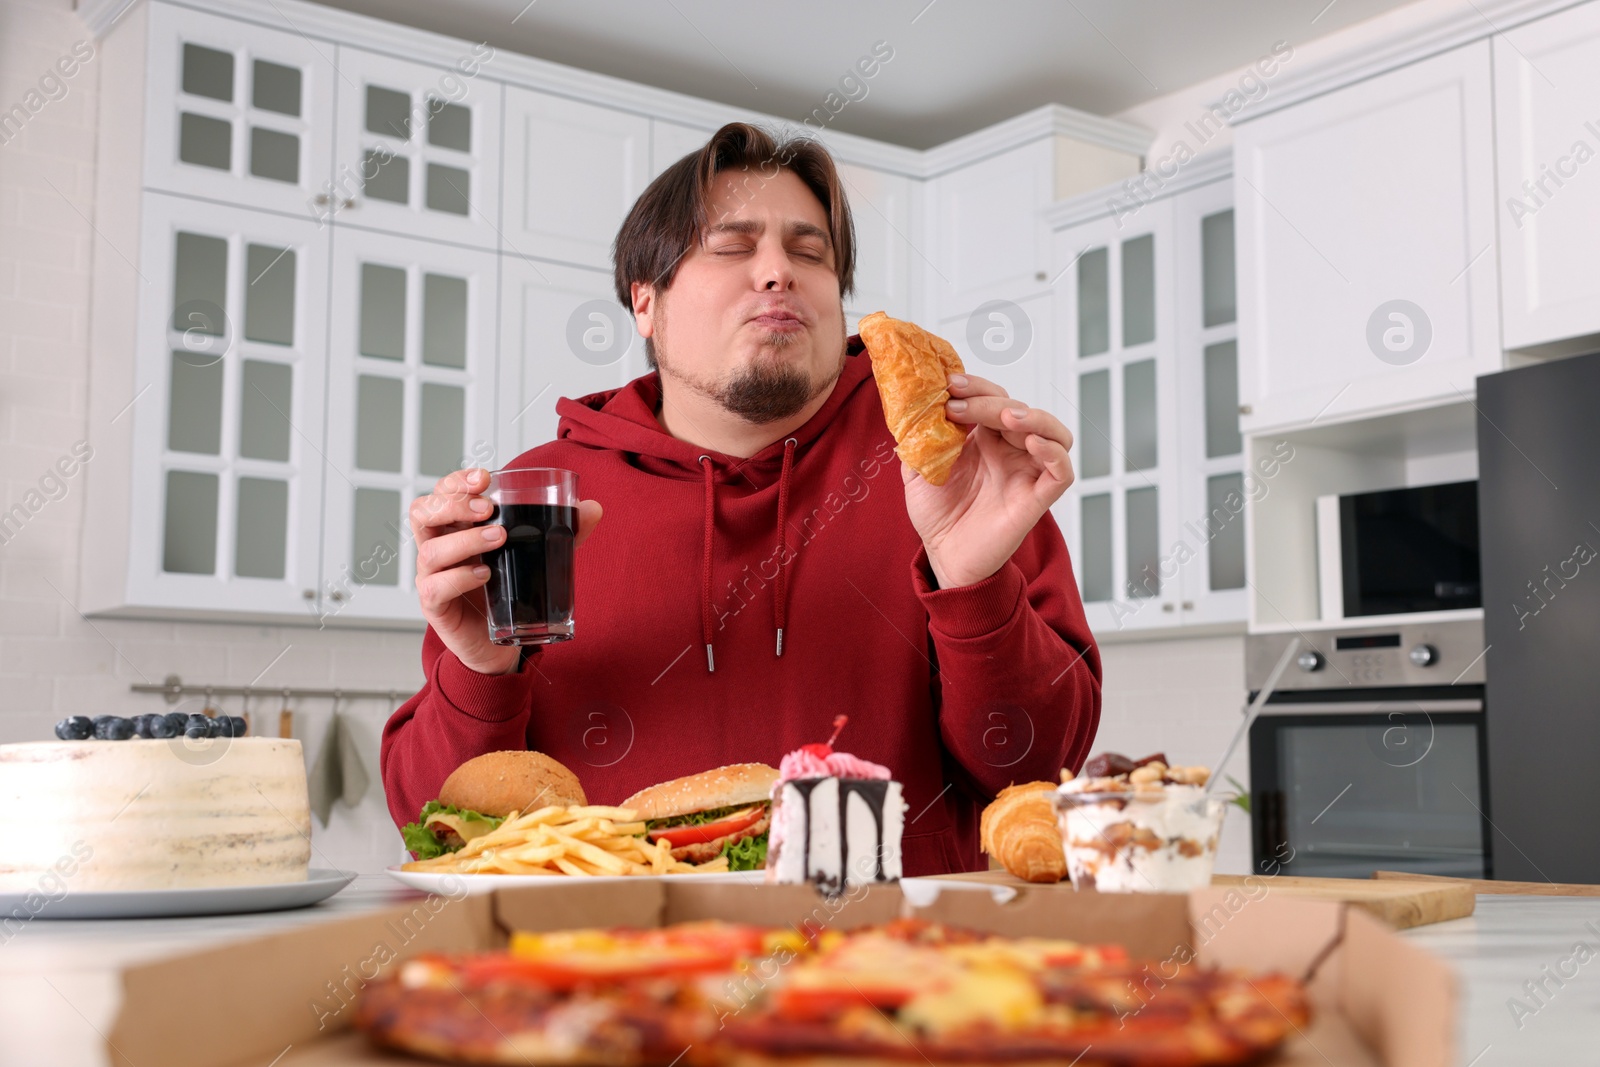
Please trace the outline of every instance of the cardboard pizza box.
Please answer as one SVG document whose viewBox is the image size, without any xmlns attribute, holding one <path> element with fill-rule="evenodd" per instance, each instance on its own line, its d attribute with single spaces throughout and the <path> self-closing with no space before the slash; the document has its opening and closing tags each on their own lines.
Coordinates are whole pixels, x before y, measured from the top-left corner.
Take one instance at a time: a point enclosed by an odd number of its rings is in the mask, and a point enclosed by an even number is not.
<svg viewBox="0 0 1600 1067">
<path fill-rule="evenodd" d="M 425 896 L 381 911 L 131 967 L 122 973 L 122 1005 L 107 1039 L 110 1062 L 129 1067 L 159 1063 L 167 1067 L 369 1067 L 424 1062 L 374 1050 L 350 1026 L 360 989 L 418 952 L 502 948 L 512 931 L 624 925 L 643 926 L 709 918 L 787 926 L 806 921 L 846 929 L 912 915 L 1000 933 L 1119 943 L 1147 961 L 1140 998 L 1159 996 L 1163 980 L 1186 960 L 1308 977 L 1315 1010 L 1314 1021 L 1271 1062 L 1284 1067 L 1443 1067 L 1456 1061 L 1458 993 L 1452 969 L 1360 910 L 1341 903 L 1251 893 L 1249 887 L 1215 887 L 1185 895 L 1062 894 L 1057 892 L 940 886 L 923 880 L 863 889 L 830 900 L 805 887 L 676 882 L 671 879 L 592 883 L 574 879 L 536 887 L 496 889 L 491 895 Z M 195 1012 L 193 1000 L 172 991 L 228 988 L 231 1011 Z"/>
</svg>

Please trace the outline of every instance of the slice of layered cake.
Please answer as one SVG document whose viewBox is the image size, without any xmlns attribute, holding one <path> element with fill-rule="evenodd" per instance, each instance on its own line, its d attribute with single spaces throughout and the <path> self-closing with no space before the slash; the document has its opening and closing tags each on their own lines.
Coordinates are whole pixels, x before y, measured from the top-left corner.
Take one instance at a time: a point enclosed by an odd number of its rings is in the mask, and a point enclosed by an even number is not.
<svg viewBox="0 0 1600 1067">
<path fill-rule="evenodd" d="M 902 871 L 901 842 L 906 809 L 901 786 L 886 767 L 831 748 L 847 717 L 836 717 L 834 736 L 828 743 L 806 745 L 782 758 L 778 782 L 774 785 L 767 865 L 768 882 L 815 885 L 825 893 L 838 894 L 849 886 L 899 880 Z"/>
</svg>

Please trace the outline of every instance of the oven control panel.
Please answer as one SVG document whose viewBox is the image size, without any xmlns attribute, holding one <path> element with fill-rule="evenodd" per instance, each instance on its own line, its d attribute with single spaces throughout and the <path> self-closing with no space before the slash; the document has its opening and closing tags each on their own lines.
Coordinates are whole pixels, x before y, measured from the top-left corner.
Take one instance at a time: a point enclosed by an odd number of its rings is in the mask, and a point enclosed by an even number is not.
<svg viewBox="0 0 1600 1067">
<path fill-rule="evenodd" d="M 1300 652 L 1277 683 L 1280 690 L 1363 688 L 1421 685 L 1482 684 L 1485 680 L 1483 622 L 1475 619 L 1393 626 L 1358 627 L 1350 623 L 1337 629 L 1249 635 L 1246 639 L 1246 678 L 1248 690 L 1259 691 L 1292 638 L 1300 637 Z"/>
</svg>

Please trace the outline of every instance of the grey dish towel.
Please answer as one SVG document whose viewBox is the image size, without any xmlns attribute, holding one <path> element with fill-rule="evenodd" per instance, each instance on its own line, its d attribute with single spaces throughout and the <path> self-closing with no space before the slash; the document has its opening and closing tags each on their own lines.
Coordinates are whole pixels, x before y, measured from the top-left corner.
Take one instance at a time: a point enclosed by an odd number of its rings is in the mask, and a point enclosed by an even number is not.
<svg viewBox="0 0 1600 1067">
<path fill-rule="evenodd" d="M 357 806 L 368 790 L 371 779 L 364 760 L 358 750 L 356 737 L 346 718 L 336 707 L 330 719 L 316 759 L 308 774 L 310 807 L 325 828 L 329 823 L 334 802 L 341 797 L 348 806 Z"/>
</svg>

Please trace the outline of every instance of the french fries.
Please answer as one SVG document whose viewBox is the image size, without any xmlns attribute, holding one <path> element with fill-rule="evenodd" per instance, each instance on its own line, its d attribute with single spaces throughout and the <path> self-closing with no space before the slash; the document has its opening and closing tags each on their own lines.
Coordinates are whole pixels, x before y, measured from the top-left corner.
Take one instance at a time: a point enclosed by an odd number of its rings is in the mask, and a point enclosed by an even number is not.
<svg viewBox="0 0 1600 1067">
<path fill-rule="evenodd" d="M 407 862 L 402 870 L 433 873 L 550 875 L 555 876 L 650 875 L 721 872 L 729 869 L 725 856 L 699 865 L 673 859 L 669 844 L 651 841 L 646 835 L 646 824 L 630 809 L 592 805 L 588 806 L 552 806 L 507 817 L 497 829 L 469 841 L 460 850 L 431 859 Z"/>
</svg>

